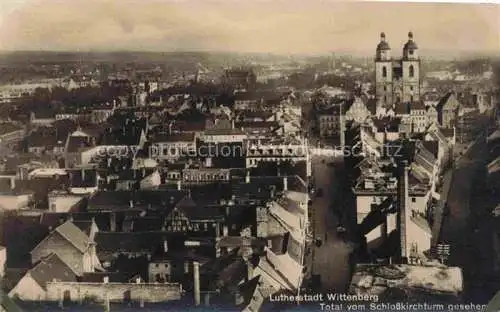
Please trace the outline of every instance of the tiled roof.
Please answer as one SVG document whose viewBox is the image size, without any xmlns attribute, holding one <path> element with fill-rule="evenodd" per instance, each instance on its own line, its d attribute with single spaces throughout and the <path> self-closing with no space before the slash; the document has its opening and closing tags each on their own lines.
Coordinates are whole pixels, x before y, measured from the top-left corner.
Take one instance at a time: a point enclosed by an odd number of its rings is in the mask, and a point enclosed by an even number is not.
<svg viewBox="0 0 500 312">
<path fill-rule="evenodd" d="M 51 253 L 51 254 L 39 261 L 29 272 L 31 276 L 42 288 L 46 289 L 46 283 L 51 282 L 55 280 L 65 282 L 77 282 L 77 276 L 74 271 L 72 271 L 70 267 L 59 258 L 55 253 Z"/>
<path fill-rule="evenodd" d="M 180 210 L 191 220 L 207 220 L 223 218 L 224 214 L 219 207 L 211 206 L 204 206 L 197 203 L 190 197 L 187 196 L 177 203 L 176 207 Z"/>
<path fill-rule="evenodd" d="M 426 107 L 423 101 L 415 101 L 411 103 L 411 110 L 426 110 Z"/>
<path fill-rule="evenodd" d="M 211 136 L 218 135 L 245 135 L 245 132 L 240 129 L 221 129 L 211 128 L 213 129 L 209 129 L 205 130 L 204 134 L 207 135 Z"/>
<path fill-rule="evenodd" d="M 155 143 L 168 142 L 193 142 L 195 139 L 195 134 L 193 133 L 184 133 L 172 134 L 164 133 L 160 133 L 156 135 L 151 139 L 151 142 Z"/>
<path fill-rule="evenodd" d="M 5 122 L 1 123 L 0 124 L 0 135 L 2 135 L 16 131 L 20 130 L 23 128 L 20 126 L 12 123 L 8 123 Z"/>
<path fill-rule="evenodd" d="M 448 128 L 441 128 L 440 130 L 443 135 L 448 138 L 452 138 L 454 135 L 454 129 Z"/>
<path fill-rule="evenodd" d="M 52 148 L 57 145 L 58 141 L 55 135 L 48 135 L 40 133 L 35 133 L 37 134 L 31 134 L 31 135 L 27 137 L 27 141 L 28 147 L 44 147 L 48 148 L 52 147 Z"/>
<path fill-rule="evenodd" d="M 54 230 L 58 233 L 78 249 L 82 253 L 86 252 L 91 242 L 90 238 L 83 232 L 74 224 L 70 221 L 67 221 L 61 225 Z"/>
<path fill-rule="evenodd" d="M 78 282 L 89 283 L 103 283 L 106 276 L 109 283 L 125 283 L 130 282 L 131 277 L 136 274 L 134 273 L 112 272 L 94 272 L 92 273 L 84 273 L 78 277 Z"/>
<path fill-rule="evenodd" d="M 97 246 L 96 248 L 98 253 L 117 252 L 154 252 L 158 247 L 163 246 L 163 241 L 166 239 L 172 239 L 172 236 L 164 232 L 97 232 L 95 239 Z"/>
<path fill-rule="evenodd" d="M 90 238 L 93 221 L 91 220 L 81 220 L 75 221 L 75 220 L 71 222 L 77 227 L 86 235 Z"/>
<path fill-rule="evenodd" d="M 431 152 L 434 157 L 437 158 L 438 156 L 439 147 L 439 143 L 436 141 L 422 141 L 423 146 L 430 152 Z"/>
<path fill-rule="evenodd" d="M 398 115 L 407 115 L 411 113 L 411 108 L 410 103 L 404 102 L 402 102 L 395 105 L 395 114 Z"/>
<path fill-rule="evenodd" d="M 66 152 L 69 153 L 75 153 L 80 151 L 91 146 L 90 141 L 88 137 L 80 136 L 69 136 L 66 148 Z"/>
</svg>

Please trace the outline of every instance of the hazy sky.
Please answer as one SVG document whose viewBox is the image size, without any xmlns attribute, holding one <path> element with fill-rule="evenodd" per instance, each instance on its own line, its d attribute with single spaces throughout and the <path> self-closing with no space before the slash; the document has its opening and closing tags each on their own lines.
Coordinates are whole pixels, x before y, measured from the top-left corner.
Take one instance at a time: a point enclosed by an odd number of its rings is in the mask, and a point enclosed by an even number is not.
<svg viewBox="0 0 500 312">
<path fill-rule="evenodd" d="M 373 51 L 379 40 L 380 31 L 384 31 L 392 48 L 400 50 L 409 30 L 413 31 L 415 40 L 420 47 L 427 50 L 500 51 L 500 5 L 407 3 L 300 0 L 240 0 L 188 0 L 184 1 L 152 0 L 0 0 L 0 50 L 150 50 L 154 51 L 193 50 L 287 53 L 318 53 L 353 50 L 367 52 Z"/>
</svg>

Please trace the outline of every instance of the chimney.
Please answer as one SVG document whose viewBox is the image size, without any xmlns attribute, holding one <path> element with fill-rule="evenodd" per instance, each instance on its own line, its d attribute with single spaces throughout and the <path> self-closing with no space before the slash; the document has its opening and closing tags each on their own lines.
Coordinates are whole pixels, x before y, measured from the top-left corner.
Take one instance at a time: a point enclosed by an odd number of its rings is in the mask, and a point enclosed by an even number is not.
<svg viewBox="0 0 500 312">
<path fill-rule="evenodd" d="M 235 129 L 235 122 L 233 118 L 231 121 L 231 128 L 234 129 Z"/>
<path fill-rule="evenodd" d="M 285 177 L 283 177 L 283 191 L 288 191 L 288 179 L 285 175 Z"/>
<path fill-rule="evenodd" d="M 142 178 L 145 178 L 146 176 L 146 169 L 144 166 L 142 169 Z"/>
<path fill-rule="evenodd" d="M 111 214 L 110 212 L 110 232 L 116 232 L 116 215 L 113 211 Z"/>
<path fill-rule="evenodd" d="M 109 276 L 104 276 L 103 278 L 103 282 L 104 284 L 108 284 L 109 282 Z"/>
<path fill-rule="evenodd" d="M 16 177 L 12 177 L 10 180 L 10 186 L 12 190 L 15 189 L 16 185 Z"/>
<path fill-rule="evenodd" d="M 181 187 L 181 180 L 178 180 L 177 183 L 177 190 L 181 191 L 179 190 L 183 189 Z"/>
<path fill-rule="evenodd" d="M 168 241 L 165 239 L 164 238 L 163 245 L 163 249 L 164 253 L 167 253 L 168 251 Z"/>
<path fill-rule="evenodd" d="M 407 243 L 407 226 L 409 223 L 410 214 L 408 210 L 409 206 L 408 181 L 408 177 L 409 167 L 407 161 L 404 161 L 402 166 L 403 166 L 401 174 L 399 178 L 398 201 L 399 211 L 397 217 L 397 224 L 400 236 L 400 247 L 401 251 L 400 258 L 401 263 L 407 263 L 408 256 Z"/>
<path fill-rule="evenodd" d="M 85 169 L 81 169 L 81 173 L 82 181 L 86 180 L 85 179 Z"/>
<path fill-rule="evenodd" d="M 246 172 L 245 181 L 245 183 L 250 183 L 250 173 L 248 169 Z"/>
<path fill-rule="evenodd" d="M 275 185 L 272 185 L 270 189 L 270 196 L 272 200 L 275 196 L 275 193 L 276 189 Z"/>
<path fill-rule="evenodd" d="M 193 263 L 193 268 L 194 288 L 194 298 L 195 304 L 196 306 L 200 305 L 200 279 L 199 266 L 199 262 L 195 261 Z"/>
</svg>

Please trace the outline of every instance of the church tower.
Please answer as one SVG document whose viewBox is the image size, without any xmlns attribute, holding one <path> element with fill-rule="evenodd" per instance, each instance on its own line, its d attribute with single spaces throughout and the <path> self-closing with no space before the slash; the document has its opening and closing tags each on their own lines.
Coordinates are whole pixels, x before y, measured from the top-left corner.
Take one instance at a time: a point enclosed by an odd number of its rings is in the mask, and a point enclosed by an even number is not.
<svg viewBox="0 0 500 312">
<path fill-rule="evenodd" d="M 393 79 L 391 51 L 390 47 L 386 39 L 385 33 L 382 32 L 380 36 L 380 43 L 377 45 L 375 62 L 376 80 L 376 96 L 379 101 L 380 105 L 386 107 L 392 105 L 392 79 Z"/>
<path fill-rule="evenodd" d="M 408 103 L 420 100 L 420 60 L 418 54 L 418 48 L 416 44 L 413 39 L 413 33 L 409 31 L 408 36 L 408 40 L 404 46 L 403 51 L 402 67 L 403 93 L 403 102 Z"/>
</svg>

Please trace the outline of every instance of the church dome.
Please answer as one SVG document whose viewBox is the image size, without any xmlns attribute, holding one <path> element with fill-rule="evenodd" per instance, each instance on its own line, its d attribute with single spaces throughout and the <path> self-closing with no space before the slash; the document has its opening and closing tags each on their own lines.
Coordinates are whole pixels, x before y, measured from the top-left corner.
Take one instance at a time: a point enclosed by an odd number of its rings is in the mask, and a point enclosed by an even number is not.
<svg viewBox="0 0 500 312">
<path fill-rule="evenodd" d="M 418 47 L 416 43 L 415 43 L 413 39 L 413 35 L 412 32 L 409 32 L 408 35 L 408 40 L 406 44 L 404 46 L 404 50 L 414 50 L 418 49 Z"/>
<path fill-rule="evenodd" d="M 390 50 L 390 47 L 388 43 L 386 42 L 385 37 L 385 33 L 382 32 L 380 36 L 381 37 L 381 41 L 380 42 L 377 46 L 377 51 Z"/>
</svg>

